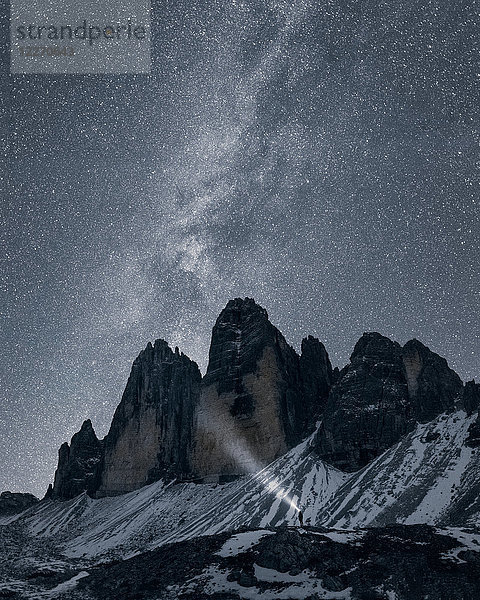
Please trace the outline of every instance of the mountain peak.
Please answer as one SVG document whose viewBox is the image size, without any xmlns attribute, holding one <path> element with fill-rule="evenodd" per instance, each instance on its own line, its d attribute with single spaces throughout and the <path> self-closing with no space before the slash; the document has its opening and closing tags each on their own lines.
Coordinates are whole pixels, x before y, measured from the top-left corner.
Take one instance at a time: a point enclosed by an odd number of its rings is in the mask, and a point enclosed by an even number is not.
<svg viewBox="0 0 480 600">
<path fill-rule="evenodd" d="M 246 297 L 244 298 L 236 298 L 229 301 L 218 317 L 217 322 L 224 320 L 233 314 L 246 315 L 250 314 L 251 315 L 255 314 L 268 320 L 268 314 L 265 308 L 256 303 L 254 299 Z"/>
<path fill-rule="evenodd" d="M 402 348 L 399 344 L 376 332 L 365 332 L 358 341 L 351 356 L 350 363 L 341 373 L 329 396 L 321 428 L 317 437 L 319 453 L 324 460 L 346 471 L 353 471 L 359 469 L 397 441 L 414 427 L 416 422 L 426 423 L 444 412 L 453 410 L 456 402 L 461 400 L 462 384 L 459 377 L 449 368 L 446 360 L 434 353 L 418 340 L 412 339 Z M 476 407 L 475 388 L 467 392 L 466 404 Z"/>
<path fill-rule="evenodd" d="M 304 425 L 306 414 L 301 387 L 302 383 L 299 358 L 294 349 L 288 345 L 283 335 L 269 320 L 267 311 L 250 298 L 235 298 L 229 302 L 219 316 L 213 328 L 207 372 L 202 383 L 202 393 L 196 417 L 197 442 L 194 458 L 194 471 L 202 477 L 220 473 L 224 476 L 234 476 L 254 471 L 260 465 L 264 466 L 300 441 L 305 432 Z"/>
<path fill-rule="evenodd" d="M 285 345 L 287 345 L 282 335 L 269 321 L 267 311 L 250 298 L 236 298 L 229 301 L 218 317 L 212 331 L 212 336 L 206 378 L 210 379 L 216 373 L 223 372 L 227 375 L 222 379 L 233 381 L 235 374 L 239 368 L 244 371 L 253 368 L 265 346 L 271 344 L 275 338 L 282 338 Z"/>
<path fill-rule="evenodd" d="M 172 350 L 165 338 L 149 342 L 134 361 L 128 382 L 106 438 L 99 442 L 89 418 L 73 437 L 70 446 L 66 443 L 60 448 L 53 497 L 68 498 L 86 489 L 100 496 L 122 494 L 159 479 L 226 479 L 258 470 L 290 449 L 313 432 L 318 421 L 323 420 L 315 441 L 318 454 L 328 462 L 346 471 L 353 471 L 365 465 L 411 430 L 417 421 L 426 422 L 461 405 L 471 414 L 480 404 L 480 386 L 474 382 L 465 386 L 442 358 L 414 338 L 403 346 L 376 331 L 364 332 L 355 346 L 348 365 L 340 371 L 333 370 L 324 344 L 311 334 L 302 339 L 300 357 L 269 319 L 267 311 L 250 297 L 228 300 L 213 326 L 207 373 L 202 379 L 198 366 L 176 347 Z"/>
<path fill-rule="evenodd" d="M 114 495 L 124 493 L 163 477 L 189 475 L 189 455 L 191 446 L 193 415 L 194 407 L 198 401 L 201 377 L 197 364 L 177 349 L 173 351 L 164 339 L 156 339 L 153 345 L 149 343 L 134 362 L 122 399 L 115 412 L 110 430 L 104 441 L 104 461 L 98 495 Z"/>
<path fill-rule="evenodd" d="M 409 396 L 416 418 L 420 422 L 425 423 L 433 419 L 440 413 L 453 410 L 455 402 L 461 398 L 463 385 L 459 377 L 448 365 L 446 359 L 438 355 L 417 339 L 412 339 L 405 344 L 401 351 L 408 388 Z"/>
<path fill-rule="evenodd" d="M 87 419 L 83 423 L 80 430 L 72 436 L 70 444 L 64 442 L 59 450 L 59 458 L 52 493 L 53 497 L 64 498 L 71 498 L 86 490 L 89 494 L 94 492 L 98 483 L 98 472 L 102 457 L 102 443 L 98 439 L 93 428 L 91 420 Z"/>
<path fill-rule="evenodd" d="M 390 357 L 395 354 L 398 354 L 400 349 L 400 345 L 389 338 L 377 332 L 364 332 L 363 334 L 356 344 L 350 359 L 352 363 L 358 360 L 372 359 L 377 361 L 388 356 Z"/>
<path fill-rule="evenodd" d="M 91 419 L 86 419 L 82 424 L 80 431 L 82 432 L 86 432 L 90 431 L 94 432 L 94 431 Z"/>
</svg>

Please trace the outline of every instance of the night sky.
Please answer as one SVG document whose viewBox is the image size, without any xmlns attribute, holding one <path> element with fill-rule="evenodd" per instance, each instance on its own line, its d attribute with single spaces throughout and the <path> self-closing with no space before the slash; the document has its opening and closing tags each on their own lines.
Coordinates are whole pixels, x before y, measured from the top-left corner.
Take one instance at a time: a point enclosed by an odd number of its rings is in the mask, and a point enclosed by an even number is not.
<svg viewBox="0 0 480 600">
<path fill-rule="evenodd" d="M 152 75 L 8 75 L 8 20 L 2 18 L 2 74 L 0 110 L 2 143 L 0 437 L 0 490 L 29 491 L 42 496 L 53 477 L 59 447 L 90 417 L 99 436 L 105 436 L 126 382 L 132 361 L 151 339 L 164 338 L 206 368 L 211 327 L 229 298 L 250 296 L 266 308 L 272 321 L 298 351 L 302 337 L 312 333 L 324 342 L 334 365 L 343 366 L 362 332 L 376 330 L 402 343 L 414 336 L 445 357 L 463 379 L 480 378 L 480 230 L 478 182 L 479 69 L 473 2 L 330 0 L 320 2 L 271 0 L 216 1 L 174 0 L 153 3 L 153 66 Z"/>
</svg>

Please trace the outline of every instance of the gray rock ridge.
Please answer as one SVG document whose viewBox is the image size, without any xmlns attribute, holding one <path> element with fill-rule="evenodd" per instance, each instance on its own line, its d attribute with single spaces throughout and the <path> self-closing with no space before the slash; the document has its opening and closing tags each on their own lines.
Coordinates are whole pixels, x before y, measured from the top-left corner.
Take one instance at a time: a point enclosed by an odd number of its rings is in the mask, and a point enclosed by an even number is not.
<svg viewBox="0 0 480 600">
<path fill-rule="evenodd" d="M 193 414 L 199 399 L 201 376 L 197 364 L 176 348 L 173 352 L 166 341 L 158 339 L 153 346 L 150 342 L 134 362 L 122 399 L 115 412 L 109 432 L 104 441 L 104 459 L 98 496 L 126 493 L 161 478 L 183 478 L 190 475 L 191 467 L 190 463 L 192 440 Z"/>
<path fill-rule="evenodd" d="M 0 494 L 0 517 L 10 516 L 24 511 L 39 502 L 39 499 L 29 493 L 20 493 L 8 491 L 5 491 Z"/>
<path fill-rule="evenodd" d="M 91 422 L 88 418 L 82 425 L 81 430 L 73 435 L 70 445 L 66 442 L 60 447 L 58 457 L 58 465 L 55 475 L 53 489 L 46 493 L 50 498 L 70 499 L 85 491 L 92 496 L 98 488 L 103 459 L 103 444 L 96 436 Z"/>
<path fill-rule="evenodd" d="M 325 461 L 347 472 L 358 470 L 395 443 L 419 422 L 429 422 L 441 413 L 463 405 L 470 413 L 477 409 L 480 401 L 480 385 L 470 381 L 465 387 L 446 361 L 416 339 L 402 346 L 376 332 L 365 333 L 356 344 L 348 365 L 341 370 L 333 369 L 324 345 L 314 336 L 303 338 L 300 357 L 269 319 L 267 311 L 250 298 L 237 298 L 228 302 L 213 326 L 207 371 L 203 379 L 196 364 L 176 348 L 172 350 L 164 339 L 149 343 L 134 362 L 122 399 L 115 412 L 109 433 L 103 441 L 98 440 L 89 421 L 59 452 L 59 463 L 53 488 L 47 497 L 66 499 L 85 491 L 94 496 L 115 495 L 125 493 L 157 480 L 227 481 L 242 474 L 256 472 L 295 446 L 313 432 L 318 420 L 323 420 L 315 441 L 317 453 Z M 475 433 L 472 428 L 472 443 L 476 443 Z"/>
<path fill-rule="evenodd" d="M 194 470 L 198 477 L 229 478 L 261 468 L 301 441 L 305 434 L 305 425 L 308 409 L 303 396 L 300 360 L 294 349 L 288 344 L 279 330 L 269 321 L 267 311 L 250 298 L 237 298 L 228 302 L 218 318 L 213 329 L 207 371 L 202 383 L 201 399 L 195 417 L 195 427 Z"/>
<path fill-rule="evenodd" d="M 448 367 L 447 361 L 430 350 L 418 340 L 411 340 L 402 348 L 399 344 L 375 332 L 364 333 L 357 343 L 348 365 L 341 371 L 328 399 L 322 424 L 316 439 L 317 450 L 321 459 L 349 473 L 358 470 L 395 443 L 404 435 L 413 429 L 416 422 L 429 422 L 441 413 L 453 410 L 462 397 L 463 384 L 457 374 Z"/>
<path fill-rule="evenodd" d="M 287 343 L 283 335 L 269 320 L 267 311 L 250 298 L 237 298 L 228 302 L 213 327 L 207 372 L 202 379 L 196 364 L 176 348 L 172 350 L 164 339 L 149 343 L 135 360 L 121 401 L 115 412 L 108 435 L 102 442 L 98 441 L 89 422 L 88 430 L 94 436 L 85 440 L 85 433 L 59 448 L 59 462 L 54 487 L 47 491 L 47 498 L 67 499 L 86 490 L 90 495 L 107 496 L 128 492 L 159 479 L 200 480 L 210 477 L 222 481 L 261 468 L 290 449 L 314 431 L 316 421 L 323 411 L 334 376 L 325 346 L 313 336 L 303 339 L 301 356 Z M 95 471 L 85 464 L 95 461 Z"/>
</svg>

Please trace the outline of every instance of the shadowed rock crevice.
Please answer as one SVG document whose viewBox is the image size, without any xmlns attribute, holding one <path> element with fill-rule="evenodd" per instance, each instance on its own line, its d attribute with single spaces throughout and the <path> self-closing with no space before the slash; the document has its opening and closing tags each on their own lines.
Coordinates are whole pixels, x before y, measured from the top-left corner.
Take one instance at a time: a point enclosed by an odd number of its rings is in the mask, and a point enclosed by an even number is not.
<svg viewBox="0 0 480 600">
<path fill-rule="evenodd" d="M 314 430 L 315 423 L 322 415 L 325 409 L 331 387 L 333 383 L 334 376 L 331 363 L 325 346 L 316 338 L 312 336 L 302 339 L 300 362 L 300 369 L 305 411 L 304 431 L 308 432 Z"/>
</svg>

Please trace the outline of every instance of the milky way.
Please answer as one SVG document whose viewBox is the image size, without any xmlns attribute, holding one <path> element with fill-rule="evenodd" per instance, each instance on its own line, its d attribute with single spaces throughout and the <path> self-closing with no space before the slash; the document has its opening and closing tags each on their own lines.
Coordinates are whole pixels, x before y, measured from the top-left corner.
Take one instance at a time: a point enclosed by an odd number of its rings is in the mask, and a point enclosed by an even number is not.
<svg viewBox="0 0 480 600">
<path fill-rule="evenodd" d="M 478 135 L 478 61 L 473 4 L 466 2 L 275 1 L 255 0 L 220 2 L 153 2 L 153 69 L 151 75 L 8 76 L 8 48 L 2 46 L 2 184 L 3 188 L 1 316 L 2 342 L 0 421 L 0 488 L 42 494 L 53 477 L 57 450 L 90 417 L 99 436 L 105 435 L 134 359 L 150 340 L 162 337 L 206 368 L 211 327 L 228 299 L 239 296 L 256 298 L 295 349 L 309 333 L 324 341 L 334 364 L 343 367 L 362 332 L 376 330 L 402 343 L 415 336 L 447 359 L 463 379 L 480 378 Z M 8 21 L 3 17 L 1 39 L 8 39 Z"/>
</svg>

